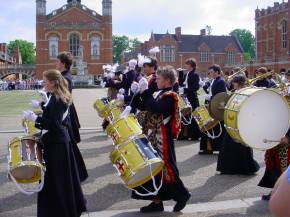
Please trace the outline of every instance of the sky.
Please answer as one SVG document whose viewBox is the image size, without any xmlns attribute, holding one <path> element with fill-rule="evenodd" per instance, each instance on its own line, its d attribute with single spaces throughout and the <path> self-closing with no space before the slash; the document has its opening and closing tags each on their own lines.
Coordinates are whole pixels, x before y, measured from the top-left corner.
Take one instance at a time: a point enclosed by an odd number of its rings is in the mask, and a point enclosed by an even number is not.
<svg viewBox="0 0 290 217">
<path fill-rule="evenodd" d="M 152 31 L 155 33 L 174 33 L 175 27 L 180 26 L 183 34 L 199 34 L 200 30 L 207 25 L 212 27 L 212 34 L 217 35 L 227 35 L 233 30 L 237 28 L 249 29 L 254 35 L 255 29 L 255 24 L 254 20 L 256 7 L 265 8 L 274 5 L 274 0 L 181 0 L 113 0 L 113 34 L 120 35 L 126 35 L 132 38 L 138 37 L 140 41 L 148 40 Z M 0 42 L 8 42 L 17 39 L 24 39 L 35 43 L 35 0 L 0 0 L 6 3 L 1 5 L 0 22 Z M 83 4 L 101 14 L 102 0 L 81 0 Z M 65 4 L 67 0 L 47 0 L 47 14 Z M 275 0 L 280 2 L 283 0 Z"/>
</svg>

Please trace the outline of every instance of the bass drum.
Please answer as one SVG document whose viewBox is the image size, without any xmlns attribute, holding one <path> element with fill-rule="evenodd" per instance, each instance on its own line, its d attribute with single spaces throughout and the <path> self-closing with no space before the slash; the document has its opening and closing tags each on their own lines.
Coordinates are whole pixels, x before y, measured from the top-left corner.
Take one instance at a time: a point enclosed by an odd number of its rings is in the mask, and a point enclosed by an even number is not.
<svg viewBox="0 0 290 217">
<path fill-rule="evenodd" d="M 272 148 L 279 144 L 280 139 L 286 135 L 289 127 L 289 117 L 290 119 L 288 103 L 283 96 L 280 95 L 277 91 L 270 89 L 248 87 L 240 90 L 232 95 L 226 105 L 224 117 L 225 127 L 230 136 L 235 140 L 245 145 L 256 149 L 263 150 L 271 149 Z"/>
</svg>

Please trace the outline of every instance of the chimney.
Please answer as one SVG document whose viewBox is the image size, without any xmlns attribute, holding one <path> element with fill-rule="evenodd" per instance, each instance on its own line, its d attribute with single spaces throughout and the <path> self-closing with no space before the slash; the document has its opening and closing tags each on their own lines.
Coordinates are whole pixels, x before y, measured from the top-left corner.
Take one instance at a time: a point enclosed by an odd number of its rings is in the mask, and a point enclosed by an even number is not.
<svg viewBox="0 0 290 217">
<path fill-rule="evenodd" d="M 201 29 L 200 32 L 201 37 L 202 36 L 206 36 L 206 29 Z"/>
<path fill-rule="evenodd" d="M 175 30 L 175 34 L 178 41 L 181 41 L 181 27 L 176 27 Z"/>
</svg>

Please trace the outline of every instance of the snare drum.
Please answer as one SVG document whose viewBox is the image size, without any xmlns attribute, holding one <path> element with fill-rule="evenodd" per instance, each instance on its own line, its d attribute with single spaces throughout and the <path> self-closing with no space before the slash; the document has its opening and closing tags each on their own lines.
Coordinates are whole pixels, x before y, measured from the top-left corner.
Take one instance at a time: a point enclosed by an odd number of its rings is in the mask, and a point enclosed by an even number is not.
<svg viewBox="0 0 290 217">
<path fill-rule="evenodd" d="M 237 141 L 243 144 L 257 149 L 264 150 L 270 149 L 279 144 L 280 139 L 286 135 L 289 127 L 289 111 L 288 102 L 279 93 L 272 89 L 254 88 L 249 87 L 240 90 L 232 95 L 225 108 L 224 121 L 225 119 L 225 127 L 230 136 Z M 267 140 L 272 142 L 264 142 Z"/>
<path fill-rule="evenodd" d="M 94 107 L 98 112 L 99 116 L 104 118 L 105 111 L 108 109 L 109 104 L 109 100 L 107 98 L 103 98 L 101 99 L 97 99 L 94 105 Z"/>
<path fill-rule="evenodd" d="M 135 138 L 120 145 L 115 147 L 111 152 L 110 157 L 112 163 L 117 170 L 119 175 L 127 187 L 132 189 L 142 185 L 147 182 L 155 176 L 160 173 L 163 168 L 163 162 L 157 153 L 152 147 L 147 139 L 144 135 Z"/>
<path fill-rule="evenodd" d="M 193 116 L 197 123 L 199 127 L 202 132 L 205 132 L 209 130 L 214 128 L 214 127 L 218 125 L 219 121 L 213 119 L 210 115 L 206 107 L 205 106 L 201 106 L 197 108 L 196 108 L 193 113 Z"/>
<path fill-rule="evenodd" d="M 13 177 L 18 183 L 24 183 L 22 184 L 38 182 L 41 178 L 41 174 L 44 169 L 44 164 L 42 154 L 42 145 L 37 141 L 35 137 L 31 136 L 25 136 L 23 137 L 17 137 L 10 141 L 8 146 L 9 152 L 8 161 L 9 171 L 9 175 Z"/>
<path fill-rule="evenodd" d="M 109 111 L 109 109 L 105 111 L 104 118 L 110 122 L 111 123 L 112 123 L 119 119 L 122 112 L 121 108 L 118 107 L 115 107 L 111 108 Z"/>
<path fill-rule="evenodd" d="M 187 98 L 185 97 L 187 96 L 182 96 L 178 95 L 178 104 L 180 111 L 181 115 L 183 116 L 190 115 L 192 110 L 192 108 Z"/>
<path fill-rule="evenodd" d="M 120 119 L 109 125 L 106 129 L 107 134 L 111 137 L 115 145 L 118 145 L 126 141 L 131 137 L 140 135 L 141 133 L 142 135 L 142 129 L 137 120 L 133 114 L 130 115 L 124 118 Z"/>
</svg>

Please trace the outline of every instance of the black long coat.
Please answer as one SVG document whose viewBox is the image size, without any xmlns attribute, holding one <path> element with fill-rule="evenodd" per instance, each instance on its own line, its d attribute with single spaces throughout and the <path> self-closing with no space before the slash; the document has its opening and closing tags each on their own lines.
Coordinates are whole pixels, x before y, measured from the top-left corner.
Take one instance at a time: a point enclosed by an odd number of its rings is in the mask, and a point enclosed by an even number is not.
<svg viewBox="0 0 290 217">
<path fill-rule="evenodd" d="M 84 196 L 81 187 L 78 172 L 70 143 L 70 138 L 66 124 L 67 119 L 63 120 L 63 117 L 68 107 L 61 100 L 57 100 L 55 96 L 51 95 L 48 105 L 44 108 L 42 116 L 36 119 L 36 127 L 42 130 L 48 130 L 42 137 L 43 147 L 43 155 L 46 167 L 46 170 L 44 180 L 44 188 L 38 193 L 37 204 L 37 217 L 79 217 L 82 212 L 86 211 L 86 206 Z"/>
<path fill-rule="evenodd" d="M 81 182 L 85 181 L 87 179 L 88 175 L 84 160 L 80 151 L 77 145 L 81 140 L 79 131 L 80 127 L 80 125 L 78 117 L 77 112 L 73 103 L 72 104 L 69 109 L 69 113 L 68 130 L 70 138 L 70 142 L 72 146 L 72 150 L 74 154 L 80 177 Z M 72 77 L 70 71 L 63 71 L 62 73 L 63 77 L 67 80 L 70 93 L 72 93 L 72 85 L 73 85 L 72 81 Z"/>
</svg>

